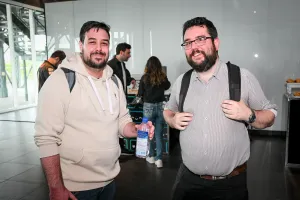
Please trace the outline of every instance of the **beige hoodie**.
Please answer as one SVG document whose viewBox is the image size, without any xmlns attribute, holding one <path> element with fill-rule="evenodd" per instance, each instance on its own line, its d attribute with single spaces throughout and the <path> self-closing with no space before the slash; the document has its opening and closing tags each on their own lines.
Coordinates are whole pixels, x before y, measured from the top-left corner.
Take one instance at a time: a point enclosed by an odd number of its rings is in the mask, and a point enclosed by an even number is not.
<svg viewBox="0 0 300 200">
<path fill-rule="evenodd" d="M 118 159 L 120 155 L 119 138 L 119 133 L 123 135 L 123 130 L 126 124 L 132 121 L 126 106 L 126 100 L 120 80 L 118 79 L 119 88 L 111 78 L 113 71 L 108 65 L 104 69 L 102 78 L 98 79 L 92 77 L 88 74 L 79 54 L 76 55 L 64 61 L 60 66 L 76 71 L 76 83 L 71 93 L 64 73 L 61 69 L 57 69 L 48 79 L 43 86 L 39 94 L 39 99 L 37 109 L 37 114 L 35 128 L 35 141 L 40 150 L 41 158 L 59 154 L 60 156 L 62 173 L 65 186 L 71 191 L 79 191 L 92 189 L 102 187 L 111 182 L 118 174 L 120 170 Z"/>
</svg>

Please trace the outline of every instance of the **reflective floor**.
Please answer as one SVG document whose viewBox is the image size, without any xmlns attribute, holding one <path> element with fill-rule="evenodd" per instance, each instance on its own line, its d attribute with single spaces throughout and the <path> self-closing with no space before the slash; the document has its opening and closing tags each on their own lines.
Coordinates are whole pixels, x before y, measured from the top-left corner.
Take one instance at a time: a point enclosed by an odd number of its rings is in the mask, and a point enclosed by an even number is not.
<svg viewBox="0 0 300 200">
<path fill-rule="evenodd" d="M 38 154 L 38 150 L 33 141 L 34 126 L 35 110 L 34 108 L 0 115 L 0 200 L 48 200 L 48 191 L 44 176 L 41 168 Z M 256 136 L 252 138 L 251 149 L 251 157 L 248 163 L 248 184 L 250 200 L 300 200 L 300 171 L 284 169 L 285 139 L 278 137 L 273 137 L 269 136 L 263 137 Z M 158 169 L 154 166 L 132 156 L 125 156 L 120 158 L 121 166 L 121 174 L 116 178 L 117 188 L 117 200 L 122 199 L 143 200 L 154 199 L 165 200 L 169 199 L 171 190 L 180 162 L 179 146 L 177 145 L 171 152 L 171 156 L 164 156 L 164 169 Z"/>
</svg>

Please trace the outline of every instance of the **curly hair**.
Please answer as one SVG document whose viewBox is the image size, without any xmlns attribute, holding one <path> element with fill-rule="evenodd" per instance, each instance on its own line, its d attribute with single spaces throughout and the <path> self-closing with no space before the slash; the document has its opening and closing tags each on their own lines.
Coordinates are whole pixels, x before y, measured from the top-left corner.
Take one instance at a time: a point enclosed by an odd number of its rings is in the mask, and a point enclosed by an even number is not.
<svg viewBox="0 0 300 200">
<path fill-rule="evenodd" d="M 145 75 L 144 84 L 149 83 L 154 86 L 158 86 L 159 85 L 166 79 L 166 75 L 163 71 L 162 69 L 162 65 L 160 61 L 157 57 L 153 56 L 151 56 L 148 60 L 146 65 L 144 73 Z"/>
</svg>

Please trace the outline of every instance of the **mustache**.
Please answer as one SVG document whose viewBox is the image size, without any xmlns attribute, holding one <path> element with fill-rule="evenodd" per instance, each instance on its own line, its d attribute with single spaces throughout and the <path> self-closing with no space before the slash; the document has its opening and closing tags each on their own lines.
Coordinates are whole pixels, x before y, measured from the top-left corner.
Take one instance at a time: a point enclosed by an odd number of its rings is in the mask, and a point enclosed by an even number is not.
<svg viewBox="0 0 300 200">
<path fill-rule="evenodd" d="M 93 55 L 99 55 L 106 56 L 106 53 L 102 52 L 97 52 L 89 54 L 92 56 Z"/>
<path fill-rule="evenodd" d="M 197 49 L 195 51 L 194 49 L 190 55 L 193 56 L 198 53 L 200 53 L 205 56 L 206 56 L 205 52 L 203 51 L 201 51 Z"/>
</svg>

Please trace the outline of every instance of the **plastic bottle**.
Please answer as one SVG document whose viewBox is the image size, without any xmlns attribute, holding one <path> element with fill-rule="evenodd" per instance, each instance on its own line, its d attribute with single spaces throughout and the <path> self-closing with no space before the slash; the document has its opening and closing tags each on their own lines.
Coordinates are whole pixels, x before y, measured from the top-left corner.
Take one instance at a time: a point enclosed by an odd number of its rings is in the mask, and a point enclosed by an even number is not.
<svg viewBox="0 0 300 200">
<path fill-rule="evenodd" d="M 136 145 L 136 156 L 140 158 L 145 158 L 148 156 L 149 152 L 149 136 L 148 138 L 149 130 L 149 126 L 147 125 L 148 119 L 149 118 L 143 117 L 142 122 L 140 125 L 140 128 L 138 129 Z"/>
</svg>

